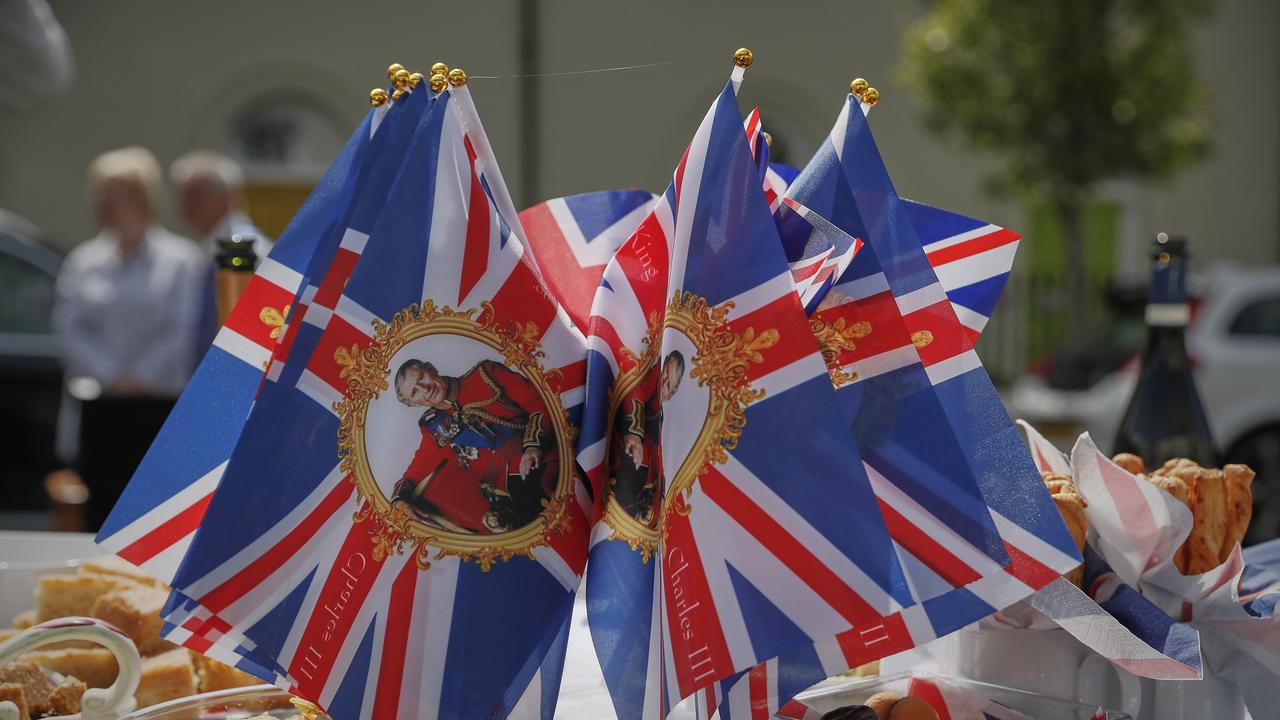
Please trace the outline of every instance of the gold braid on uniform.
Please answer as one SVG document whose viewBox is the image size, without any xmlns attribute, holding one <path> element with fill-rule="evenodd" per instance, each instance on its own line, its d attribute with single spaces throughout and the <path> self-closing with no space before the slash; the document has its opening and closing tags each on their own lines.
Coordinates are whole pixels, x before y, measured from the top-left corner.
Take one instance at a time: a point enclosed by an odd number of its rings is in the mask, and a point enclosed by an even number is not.
<svg viewBox="0 0 1280 720">
<path fill-rule="evenodd" d="M 530 415 L 524 431 L 523 444 L 524 448 L 536 447 L 540 447 L 542 443 L 542 438 L 541 421 L 543 416 L 543 412 L 535 412 Z"/>
<path fill-rule="evenodd" d="M 627 415 L 629 422 L 629 426 L 625 432 L 636 436 L 642 439 L 645 437 L 644 418 L 645 414 L 644 409 L 644 404 L 638 399 L 632 398 L 632 410 Z"/>
</svg>

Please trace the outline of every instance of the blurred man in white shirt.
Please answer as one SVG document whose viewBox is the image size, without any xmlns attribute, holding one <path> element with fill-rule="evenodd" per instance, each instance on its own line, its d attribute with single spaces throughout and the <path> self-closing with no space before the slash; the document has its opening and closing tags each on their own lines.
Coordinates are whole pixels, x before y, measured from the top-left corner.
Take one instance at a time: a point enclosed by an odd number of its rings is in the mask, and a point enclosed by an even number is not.
<svg viewBox="0 0 1280 720">
<path fill-rule="evenodd" d="M 171 165 L 170 176 L 180 216 L 193 232 L 206 257 L 206 266 L 202 282 L 202 296 L 197 312 L 197 330 L 193 348 L 197 357 L 202 356 L 212 343 L 219 326 L 216 309 L 213 281 L 218 240 L 240 236 L 254 238 L 254 251 L 260 262 L 271 249 L 271 241 L 254 224 L 242 208 L 243 172 L 237 162 L 222 154 L 200 149 L 181 156 Z"/>
<path fill-rule="evenodd" d="M 215 255 L 217 239 L 240 235 L 253 236 L 256 240 L 254 249 L 259 258 L 265 257 L 271 246 L 270 240 L 254 224 L 242 208 L 244 175 L 238 163 L 226 156 L 212 151 L 201 150 L 188 153 L 175 160 L 170 169 L 170 176 L 179 213 L 210 258 Z"/>
</svg>

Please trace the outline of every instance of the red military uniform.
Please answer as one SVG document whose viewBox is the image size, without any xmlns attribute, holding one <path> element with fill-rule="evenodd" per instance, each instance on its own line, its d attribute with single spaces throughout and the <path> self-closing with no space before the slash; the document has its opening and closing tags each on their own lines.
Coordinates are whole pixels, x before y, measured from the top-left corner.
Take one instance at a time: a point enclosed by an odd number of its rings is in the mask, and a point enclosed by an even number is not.
<svg viewBox="0 0 1280 720">
<path fill-rule="evenodd" d="M 426 411 L 419 421 L 423 439 L 397 487 L 394 498 L 410 505 L 420 516 L 444 526 L 479 533 L 501 532 L 530 522 L 541 508 L 540 499 L 552 496 L 557 474 L 557 449 L 547 410 L 535 386 L 526 378 L 497 361 L 482 360 L 459 378 L 444 377 L 448 387 L 445 400 Z M 543 453 L 540 466 L 523 478 L 519 475 L 522 455 L 529 448 L 539 448 Z"/>
<path fill-rule="evenodd" d="M 660 434 L 663 410 L 659 392 L 660 372 L 654 366 L 633 390 L 625 396 L 618 410 L 610 464 L 614 497 L 625 511 L 645 524 L 655 525 L 660 506 L 664 483 Z M 638 467 L 626 452 L 623 438 L 629 435 L 637 438 L 642 442 L 643 459 Z"/>
</svg>

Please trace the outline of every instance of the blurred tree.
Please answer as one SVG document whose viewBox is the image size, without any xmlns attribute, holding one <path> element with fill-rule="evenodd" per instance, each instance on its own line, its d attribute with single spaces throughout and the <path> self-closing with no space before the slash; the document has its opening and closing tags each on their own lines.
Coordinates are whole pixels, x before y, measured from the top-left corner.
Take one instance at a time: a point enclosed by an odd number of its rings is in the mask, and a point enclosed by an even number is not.
<svg viewBox="0 0 1280 720">
<path fill-rule="evenodd" d="M 925 97 L 927 128 L 943 136 L 960 136 L 975 150 L 1003 155 L 1003 166 L 987 180 L 990 190 L 1046 204 L 1057 217 L 1067 239 L 1067 275 L 1073 311 L 1085 311 L 1084 207 L 1099 183 L 1112 178 L 1155 179 L 1169 177 L 1207 152 L 1206 94 L 1194 68 L 1191 32 L 1209 10 L 1210 0 L 934 0 L 927 15 L 912 26 L 906 35 L 905 77 Z"/>
</svg>

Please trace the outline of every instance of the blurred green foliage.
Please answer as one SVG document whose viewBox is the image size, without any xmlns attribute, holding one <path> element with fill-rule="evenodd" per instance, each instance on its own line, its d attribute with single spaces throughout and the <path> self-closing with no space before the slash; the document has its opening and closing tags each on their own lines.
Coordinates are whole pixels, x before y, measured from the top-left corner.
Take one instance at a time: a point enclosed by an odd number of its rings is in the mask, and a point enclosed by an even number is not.
<svg viewBox="0 0 1280 720">
<path fill-rule="evenodd" d="M 1208 0 L 937 0 L 906 35 L 905 77 L 925 98 L 927 127 L 944 136 L 960 136 L 975 150 L 999 154 L 1004 160 L 999 172 L 988 180 L 993 190 L 1027 195 L 1060 207 L 1081 205 L 1099 182 L 1118 177 L 1164 179 L 1204 155 L 1208 148 L 1207 96 L 1194 66 L 1192 32 L 1209 11 Z"/>
<path fill-rule="evenodd" d="M 1207 93 L 1195 70 L 1193 32 L 1210 11 L 1210 0 L 933 0 L 926 15 L 907 30 L 903 75 L 924 97 L 926 126 L 940 136 L 960 139 L 977 152 L 998 157 L 1003 161 L 987 180 L 988 189 L 1000 194 L 1020 196 L 1035 210 L 1029 239 L 1031 247 L 1057 251 L 1032 253 L 1042 260 L 1031 269 L 1023 301 L 1030 304 L 1027 351 L 1038 354 L 1055 345 L 1079 343 L 1099 312 L 1106 312 L 1100 299 L 1115 256 L 1113 243 L 1116 227 L 1103 228 L 1088 210 L 1096 185 L 1110 179 L 1155 180 L 1169 177 L 1208 152 Z"/>
</svg>

